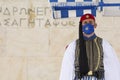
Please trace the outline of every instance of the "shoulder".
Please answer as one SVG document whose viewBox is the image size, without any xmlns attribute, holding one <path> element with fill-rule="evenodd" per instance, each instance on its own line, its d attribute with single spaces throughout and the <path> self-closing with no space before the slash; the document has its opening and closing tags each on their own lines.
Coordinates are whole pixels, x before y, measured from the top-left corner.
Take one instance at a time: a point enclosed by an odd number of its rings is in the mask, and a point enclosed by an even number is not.
<svg viewBox="0 0 120 80">
<path fill-rule="evenodd" d="M 102 44 L 104 52 L 109 53 L 114 52 L 113 46 L 109 43 L 110 42 L 104 39 L 103 40 L 103 44 Z"/>
<path fill-rule="evenodd" d="M 110 41 L 108 41 L 104 39 L 103 38 L 103 42 L 102 40 L 104 46 L 108 45 L 110 46 L 112 45 L 108 42 Z"/>
<path fill-rule="evenodd" d="M 75 47 L 76 43 L 76 40 L 74 40 L 71 42 L 67 45 L 66 45 L 65 49 L 73 47 Z"/>
<path fill-rule="evenodd" d="M 101 40 L 103 46 L 104 45 L 105 47 L 106 43 L 108 45 L 112 45 L 109 43 L 110 42 L 105 39 L 100 37 L 96 37 L 100 40 Z"/>
</svg>

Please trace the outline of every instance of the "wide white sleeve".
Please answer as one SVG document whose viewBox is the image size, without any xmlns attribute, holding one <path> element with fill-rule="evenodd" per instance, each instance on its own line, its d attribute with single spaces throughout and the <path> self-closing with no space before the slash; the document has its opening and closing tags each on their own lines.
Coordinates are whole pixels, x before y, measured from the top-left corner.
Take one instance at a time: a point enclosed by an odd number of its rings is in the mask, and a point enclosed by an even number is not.
<svg viewBox="0 0 120 80">
<path fill-rule="evenodd" d="M 70 44 L 69 45 L 67 48 L 63 57 L 62 66 L 61 65 L 60 79 L 58 80 L 73 80 L 75 72 L 74 74 L 74 65 L 75 53 L 75 49 L 76 41 L 74 41 Z"/>
<path fill-rule="evenodd" d="M 115 52 L 111 45 L 105 40 L 103 40 L 103 46 L 104 58 L 103 63 L 104 61 L 105 76 L 105 80 L 120 80 L 120 64 Z"/>
</svg>

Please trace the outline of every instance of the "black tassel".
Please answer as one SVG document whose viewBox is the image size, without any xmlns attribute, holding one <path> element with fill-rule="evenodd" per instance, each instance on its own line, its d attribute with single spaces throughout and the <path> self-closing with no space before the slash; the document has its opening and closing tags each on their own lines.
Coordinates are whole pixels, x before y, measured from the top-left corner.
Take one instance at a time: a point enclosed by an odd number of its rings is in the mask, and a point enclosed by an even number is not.
<svg viewBox="0 0 120 80">
<path fill-rule="evenodd" d="M 104 70 L 99 70 L 93 73 L 96 78 L 97 76 L 98 80 L 100 80 L 104 79 Z"/>
<path fill-rule="evenodd" d="M 79 63 L 80 64 L 79 67 L 81 75 L 80 74 L 81 78 L 87 74 L 89 70 L 88 64 L 88 60 L 86 52 L 86 48 L 85 41 L 83 38 L 82 27 L 82 22 L 80 22 L 79 25 L 79 36 L 80 46 L 80 50 Z"/>
</svg>

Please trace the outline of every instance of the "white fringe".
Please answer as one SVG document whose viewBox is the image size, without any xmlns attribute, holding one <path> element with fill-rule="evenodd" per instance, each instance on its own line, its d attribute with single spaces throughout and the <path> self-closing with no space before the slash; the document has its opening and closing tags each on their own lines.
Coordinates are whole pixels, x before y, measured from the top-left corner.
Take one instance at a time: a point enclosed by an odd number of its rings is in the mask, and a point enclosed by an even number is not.
<svg viewBox="0 0 120 80">
<path fill-rule="evenodd" d="M 97 79 L 96 77 L 90 76 L 84 76 L 81 80 L 106 80 L 104 78 L 102 79 Z M 79 80 L 81 79 L 73 79 L 75 80 Z"/>
</svg>

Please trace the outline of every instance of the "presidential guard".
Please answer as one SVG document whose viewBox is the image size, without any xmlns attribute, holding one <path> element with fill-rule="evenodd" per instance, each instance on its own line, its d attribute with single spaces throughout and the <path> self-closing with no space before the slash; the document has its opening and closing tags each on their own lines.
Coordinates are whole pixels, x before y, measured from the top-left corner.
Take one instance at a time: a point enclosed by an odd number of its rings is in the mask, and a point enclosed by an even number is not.
<svg viewBox="0 0 120 80">
<path fill-rule="evenodd" d="M 95 18 L 93 15 L 88 13 L 89 14 L 83 14 L 85 15 L 81 16 L 79 23 L 79 39 L 75 40 L 69 44 L 67 48 L 66 49 L 63 59 L 62 64 L 60 76 L 60 79 L 58 80 L 120 80 L 120 64 L 115 52 L 111 45 L 110 46 L 109 42 L 104 39 L 97 36 L 94 31 L 97 26 Z"/>
</svg>

